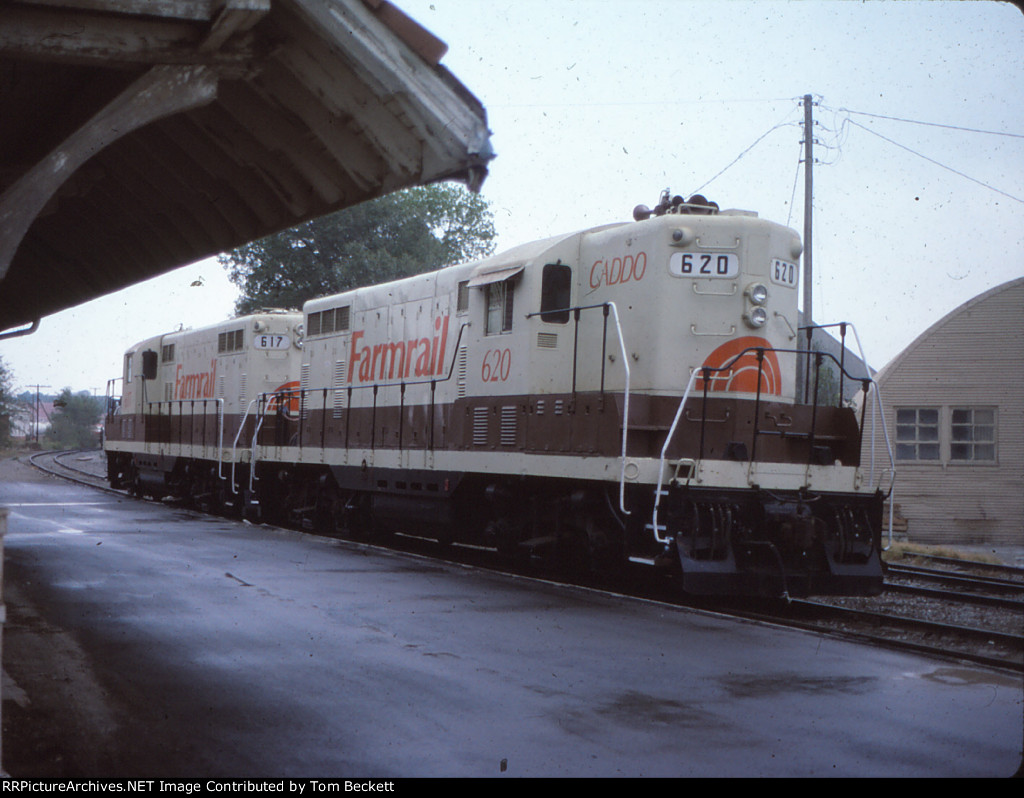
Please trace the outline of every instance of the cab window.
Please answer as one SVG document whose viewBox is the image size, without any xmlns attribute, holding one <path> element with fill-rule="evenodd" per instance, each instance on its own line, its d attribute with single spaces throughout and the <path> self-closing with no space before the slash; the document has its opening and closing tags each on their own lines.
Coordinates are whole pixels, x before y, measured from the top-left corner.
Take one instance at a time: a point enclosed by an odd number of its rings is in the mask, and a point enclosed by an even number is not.
<svg viewBox="0 0 1024 798">
<path fill-rule="evenodd" d="M 513 281 L 510 279 L 486 285 L 487 301 L 485 324 L 485 335 L 491 335 L 505 333 L 512 331 L 513 313 Z"/>
<path fill-rule="evenodd" d="M 545 265 L 542 272 L 541 319 L 546 322 L 551 323 L 566 324 L 569 320 L 571 301 L 571 284 L 572 276 L 571 267 L 558 263 Z"/>
</svg>

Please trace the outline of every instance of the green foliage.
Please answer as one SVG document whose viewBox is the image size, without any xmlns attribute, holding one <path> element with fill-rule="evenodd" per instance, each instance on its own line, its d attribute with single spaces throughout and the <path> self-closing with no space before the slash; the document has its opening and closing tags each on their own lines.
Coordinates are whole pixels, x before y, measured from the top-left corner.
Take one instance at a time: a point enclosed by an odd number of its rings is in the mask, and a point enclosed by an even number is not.
<svg viewBox="0 0 1024 798">
<path fill-rule="evenodd" d="M 85 390 L 74 395 L 70 388 L 65 388 L 54 402 L 55 409 L 50 428 L 46 433 L 47 439 L 63 449 L 75 449 L 96 448 L 99 444 L 99 438 L 95 428 L 101 416 L 101 404 Z"/>
<path fill-rule="evenodd" d="M 299 308 L 309 299 L 429 271 L 491 254 L 494 248 L 493 217 L 486 200 L 454 184 L 436 184 L 390 194 L 254 242 L 220 257 L 232 281 L 243 291 L 235 310 L 241 315 L 265 308 Z"/>
<path fill-rule="evenodd" d="M 837 366 L 829 358 L 825 358 L 818 368 L 818 403 L 827 406 L 840 406 L 839 381 L 836 375 Z"/>
<path fill-rule="evenodd" d="M 17 408 L 17 403 L 13 393 L 13 374 L 0 357 L 0 446 L 7 446 L 10 442 L 11 422 Z"/>
</svg>

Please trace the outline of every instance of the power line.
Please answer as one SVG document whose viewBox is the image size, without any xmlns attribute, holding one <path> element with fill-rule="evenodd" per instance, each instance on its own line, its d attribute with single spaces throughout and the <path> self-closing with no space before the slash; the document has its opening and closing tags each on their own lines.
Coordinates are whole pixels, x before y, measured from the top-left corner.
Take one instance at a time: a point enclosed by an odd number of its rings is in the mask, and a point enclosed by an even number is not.
<svg viewBox="0 0 1024 798">
<path fill-rule="evenodd" d="M 994 135 L 1017 138 L 1024 138 L 1024 134 L 1011 133 L 1007 132 L 978 129 L 946 124 L 929 122 L 922 121 L 857 111 L 845 108 L 835 109 L 828 110 L 836 110 L 841 113 L 853 114 L 914 124 L 990 135 Z"/>
<path fill-rule="evenodd" d="M 714 104 L 723 105 L 746 103 L 775 103 L 792 101 L 791 97 L 762 99 L 752 98 L 718 99 L 691 99 L 636 101 L 614 100 L 602 101 L 570 102 L 559 101 L 551 102 L 521 103 L 488 103 L 488 108 L 516 109 L 523 108 L 573 108 L 606 107 L 632 107 L 653 106 L 660 107 L 678 105 Z"/>
<path fill-rule="evenodd" d="M 786 225 L 788 227 L 792 218 L 795 200 L 795 193 L 800 172 L 800 168 L 802 161 L 803 144 L 801 144 L 801 155 L 798 155 L 797 162 L 792 189 L 790 202 L 789 213 Z"/>
<path fill-rule="evenodd" d="M 970 181 L 1017 202 L 1024 204 L 1024 199 L 1018 198 L 979 180 L 963 173 L 895 141 L 871 129 L 852 120 L 848 120 L 849 124 L 853 125 L 919 157 Z"/>
<path fill-rule="evenodd" d="M 780 128 L 792 125 L 792 122 L 784 122 L 775 125 L 760 136 L 731 162 L 711 178 L 703 183 L 700 187 L 690 192 L 691 195 L 699 192 L 723 174 L 740 160 L 759 143 L 771 133 Z"/>
</svg>

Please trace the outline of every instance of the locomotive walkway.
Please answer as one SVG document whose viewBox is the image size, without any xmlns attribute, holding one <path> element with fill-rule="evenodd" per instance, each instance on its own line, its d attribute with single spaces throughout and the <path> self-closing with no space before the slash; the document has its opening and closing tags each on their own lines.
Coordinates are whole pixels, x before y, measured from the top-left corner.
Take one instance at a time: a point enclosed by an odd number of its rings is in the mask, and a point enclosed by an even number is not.
<svg viewBox="0 0 1024 798">
<path fill-rule="evenodd" d="M 6 543 L 4 658 L 4 769 L 13 776 L 237 777 L 572 776 L 1009 776 L 1021 765 L 1022 680 L 1001 673 L 723 617 L 497 575 L 295 533 L 204 516 L 163 505 L 135 502 L 44 476 L 13 460 L 0 462 L 0 503 L 11 509 Z"/>
</svg>

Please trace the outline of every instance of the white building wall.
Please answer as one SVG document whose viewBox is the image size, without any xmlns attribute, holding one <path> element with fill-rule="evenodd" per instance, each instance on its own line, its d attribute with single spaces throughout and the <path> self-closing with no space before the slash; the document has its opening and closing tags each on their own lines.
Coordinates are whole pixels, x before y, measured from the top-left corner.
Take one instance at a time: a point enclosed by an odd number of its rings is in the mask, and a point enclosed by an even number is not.
<svg viewBox="0 0 1024 798">
<path fill-rule="evenodd" d="M 1013 281 L 970 300 L 926 331 L 878 375 L 888 429 L 897 452 L 895 500 L 907 522 L 908 539 L 924 543 L 973 543 L 1024 544 L 1024 279 Z M 992 419 L 994 447 L 984 440 Z"/>
</svg>

